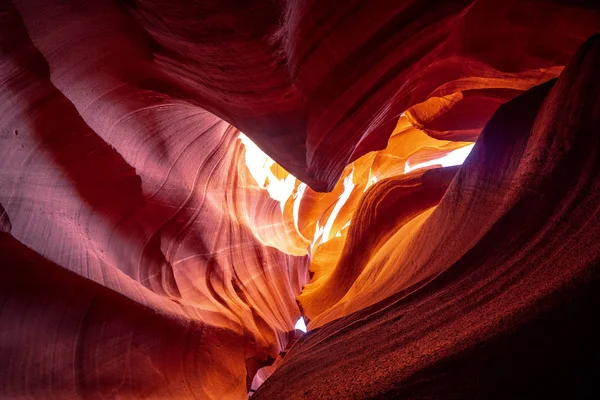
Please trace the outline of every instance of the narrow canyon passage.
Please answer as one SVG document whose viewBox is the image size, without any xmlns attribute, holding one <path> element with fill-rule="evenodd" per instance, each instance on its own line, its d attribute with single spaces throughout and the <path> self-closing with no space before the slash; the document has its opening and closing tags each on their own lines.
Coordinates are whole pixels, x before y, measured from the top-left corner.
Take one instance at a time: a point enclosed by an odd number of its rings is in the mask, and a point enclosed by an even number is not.
<svg viewBox="0 0 600 400">
<path fill-rule="evenodd" d="M 286 399 L 583 399 L 600 397 L 600 352 L 595 317 L 600 310 L 600 77 L 600 3 L 586 0 L 429 0 L 425 1 L 209 0 L 0 0 L 0 399 Z"/>
</svg>

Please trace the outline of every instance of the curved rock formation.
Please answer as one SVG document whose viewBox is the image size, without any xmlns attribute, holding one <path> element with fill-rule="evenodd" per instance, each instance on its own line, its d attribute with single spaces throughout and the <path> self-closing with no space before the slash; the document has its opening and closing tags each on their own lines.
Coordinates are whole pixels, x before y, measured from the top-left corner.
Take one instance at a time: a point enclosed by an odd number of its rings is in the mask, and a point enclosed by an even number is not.
<svg viewBox="0 0 600 400">
<path fill-rule="evenodd" d="M 439 205 L 410 230 L 400 227 L 369 261 L 344 299 L 318 318 L 328 320 L 332 312 L 345 316 L 323 326 L 301 339 L 270 379 L 258 391 L 253 398 L 476 398 L 586 398 L 600 393 L 597 383 L 598 327 L 591 318 L 600 308 L 600 246 L 596 239 L 600 233 L 600 199 L 596 189 L 600 183 L 598 123 L 600 119 L 600 81 L 596 73 L 600 65 L 600 34 L 589 40 L 558 79 L 531 89 L 500 108 L 487 124 L 469 159 L 461 168 Z"/>
<path fill-rule="evenodd" d="M 47 42 L 38 43 L 39 49 L 50 52 L 47 61 L 30 39 L 16 10 L 6 5 L 2 14 L 2 91 L 2 187 L 3 225 L 5 245 L 2 260 L 4 306 L 0 317 L 4 352 L 0 393 L 1 397 L 71 398 L 117 394 L 122 397 L 203 398 L 243 397 L 259 363 L 276 356 L 285 348 L 291 328 L 300 314 L 294 299 L 307 279 L 307 256 L 299 256 L 285 236 L 277 236 L 283 223 L 280 207 L 254 182 L 245 165 L 238 130 L 199 107 L 127 81 L 121 66 L 91 71 L 95 66 L 80 62 L 87 54 L 67 48 L 49 49 L 57 44 L 38 21 L 31 22 Z M 107 16 L 95 10 L 98 18 L 109 24 Z M 81 20 L 73 19 L 71 23 L 86 29 Z M 152 73 L 148 66 L 139 75 Z M 40 292 L 44 280 L 49 287 Z M 110 34 L 99 38 L 110 41 Z"/>
<path fill-rule="evenodd" d="M 593 391 L 594 359 L 598 354 L 592 316 L 597 309 L 597 154 L 599 38 L 591 38 L 564 69 L 582 43 L 600 29 L 600 8 L 595 2 L 556 0 L 366 1 L 267 0 L 249 1 L 90 0 L 85 2 L 0 0 L 0 398 L 242 399 L 251 391 L 258 398 L 331 398 L 389 396 L 409 398 L 500 398 L 559 393 L 568 398 Z M 462 167 L 450 167 L 442 160 L 458 151 L 465 154 L 476 139 L 473 153 Z M 294 323 L 303 314 L 311 331 L 296 342 Z"/>
</svg>

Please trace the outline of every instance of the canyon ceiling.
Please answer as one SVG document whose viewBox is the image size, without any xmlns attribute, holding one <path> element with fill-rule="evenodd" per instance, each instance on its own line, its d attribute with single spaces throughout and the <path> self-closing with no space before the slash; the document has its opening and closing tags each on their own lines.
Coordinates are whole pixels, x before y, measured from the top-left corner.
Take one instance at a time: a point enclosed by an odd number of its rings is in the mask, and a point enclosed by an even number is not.
<svg viewBox="0 0 600 400">
<path fill-rule="evenodd" d="M 595 320 L 600 313 L 600 4 L 597 0 L 198 0 L 12 0 L 0 0 L 0 399 L 236 399 L 435 399 L 598 398 L 600 394 L 600 332 Z M 310 331 L 303 336 L 293 326 L 302 315 Z"/>
</svg>

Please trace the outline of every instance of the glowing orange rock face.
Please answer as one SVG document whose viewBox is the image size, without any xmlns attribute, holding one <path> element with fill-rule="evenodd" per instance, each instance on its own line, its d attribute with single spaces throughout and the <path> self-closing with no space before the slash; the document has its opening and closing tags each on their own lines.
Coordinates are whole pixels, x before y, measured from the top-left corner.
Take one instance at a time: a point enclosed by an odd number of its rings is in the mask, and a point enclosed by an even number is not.
<svg viewBox="0 0 600 400">
<path fill-rule="evenodd" d="M 592 139 L 578 143 L 571 134 L 574 129 L 588 130 L 598 116 L 587 108 L 575 113 L 593 67 L 592 56 L 580 56 L 582 80 L 572 72 L 561 78 L 538 113 L 550 85 L 532 89 L 494 117 L 465 167 L 439 168 L 466 154 L 497 107 L 522 93 L 559 75 L 574 52 L 600 25 L 597 5 L 534 1 L 329 2 L 323 1 L 184 2 L 135 0 L 118 3 L 99 0 L 75 3 L 18 1 L 0 4 L 0 398 L 116 398 L 245 399 L 257 369 L 275 359 L 274 367 L 261 371 L 252 390 L 275 369 L 275 377 L 256 393 L 262 398 L 340 397 L 339 387 L 362 397 L 391 392 L 442 358 L 457 354 L 457 340 L 473 345 L 502 330 L 496 326 L 560 288 L 569 275 L 578 278 L 595 254 L 587 236 L 577 236 L 585 221 L 564 225 L 567 202 L 536 202 L 531 199 L 566 198 L 568 189 L 581 194 L 587 211 L 595 210 L 589 164 L 595 159 L 581 149 L 595 147 Z M 543 221 L 558 229 L 553 234 L 577 243 L 581 257 L 542 263 L 508 294 L 501 286 L 522 272 L 507 269 L 541 240 Z M 378 373 L 373 391 L 338 377 L 343 368 L 364 369 L 372 338 L 381 327 L 380 345 L 397 333 L 399 352 Z M 282 359 L 302 311 L 312 330 Z M 353 353 L 318 354 L 316 342 Z M 554 193 L 545 182 L 565 178 L 564 193 Z M 500 253 L 476 246 L 501 238 L 499 250 L 517 249 Z M 566 148 L 548 146 L 554 127 Z M 311 362 L 320 367 L 298 379 L 297 370 Z M 452 284 L 429 296 L 441 277 Z M 339 378 L 328 393 L 323 382 Z M 475 275 L 452 274 L 481 267 Z M 492 308 L 474 307 L 497 298 Z M 473 305 L 471 313 L 455 305 Z M 521 233 L 518 223 L 532 224 Z M 531 138 L 528 130 L 539 115 Z M 569 168 L 571 155 L 579 161 Z"/>
<path fill-rule="evenodd" d="M 598 126 L 600 119 L 600 80 L 596 74 L 600 64 L 600 34 L 585 44 L 555 83 L 551 81 L 530 90 L 501 107 L 488 122 L 468 161 L 459 169 L 438 206 L 432 211 L 423 213 L 391 234 L 374 237 L 385 242 L 365 264 L 361 254 L 353 254 L 362 266 L 359 277 L 337 304 L 315 318 L 317 324 L 330 321 L 302 338 L 254 396 L 259 399 L 282 398 L 290 399 L 381 398 L 584 398 L 598 395 L 596 362 L 600 349 L 597 339 L 600 329 L 592 319 L 600 305 L 600 199 L 597 189 L 600 182 L 600 162 Z M 373 219 L 359 229 L 380 228 L 376 207 L 369 211 Z M 354 272 L 352 264 L 340 282 Z M 386 180 L 373 186 L 389 186 Z"/>
</svg>

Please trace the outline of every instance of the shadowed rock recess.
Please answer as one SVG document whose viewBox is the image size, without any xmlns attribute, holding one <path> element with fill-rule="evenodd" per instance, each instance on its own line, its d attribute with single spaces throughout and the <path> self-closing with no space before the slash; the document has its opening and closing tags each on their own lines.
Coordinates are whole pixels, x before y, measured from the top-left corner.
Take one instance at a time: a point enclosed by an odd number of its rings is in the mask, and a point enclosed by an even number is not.
<svg viewBox="0 0 600 400">
<path fill-rule="evenodd" d="M 0 0 L 0 399 L 364 399 L 597 399 L 600 391 L 600 191 L 600 2 L 583 0 L 329 1 L 305 0 L 85 0 Z M 306 335 L 293 327 L 301 316 L 309 325 Z"/>
</svg>

